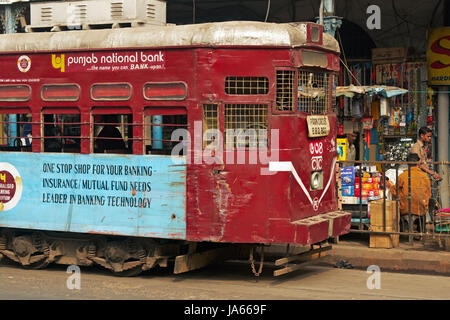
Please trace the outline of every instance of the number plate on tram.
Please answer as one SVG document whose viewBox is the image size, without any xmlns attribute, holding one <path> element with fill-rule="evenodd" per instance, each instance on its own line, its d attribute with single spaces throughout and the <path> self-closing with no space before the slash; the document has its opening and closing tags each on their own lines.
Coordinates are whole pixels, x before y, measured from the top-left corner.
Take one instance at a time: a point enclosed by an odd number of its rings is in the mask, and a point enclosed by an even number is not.
<svg viewBox="0 0 450 320">
<path fill-rule="evenodd" d="M 327 116 L 323 115 L 309 115 L 311 116 L 307 116 L 308 136 L 309 137 L 319 137 L 326 136 L 329 134 L 330 130 L 330 126 L 329 121 Z"/>
</svg>

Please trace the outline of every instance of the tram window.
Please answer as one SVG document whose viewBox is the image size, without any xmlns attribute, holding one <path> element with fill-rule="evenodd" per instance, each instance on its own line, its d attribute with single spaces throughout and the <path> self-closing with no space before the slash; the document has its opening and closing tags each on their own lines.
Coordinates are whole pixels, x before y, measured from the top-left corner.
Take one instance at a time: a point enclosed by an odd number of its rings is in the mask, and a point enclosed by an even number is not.
<svg viewBox="0 0 450 320">
<path fill-rule="evenodd" d="M 81 90 L 78 84 L 49 84 L 47 85 L 43 85 L 41 89 L 41 99 L 45 101 L 78 101 L 80 94 Z"/>
<path fill-rule="evenodd" d="M 269 90 L 269 79 L 266 77 L 244 77 L 230 76 L 226 77 L 225 84 L 225 92 L 230 95 L 255 95 L 268 94 Z"/>
<path fill-rule="evenodd" d="M 289 70 L 278 70 L 276 74 L 277 80 L 277 86 L 276 101 L 277 111 L 294 111 L 295 91 L 295 71 Z"/>
<path fill-rule="evenodd" d="M 329 75 L 326 73 L 303 71 L 299 71 L 298 76 L 298 102 L 300 111 L 310 114 L 326 114 L 329 110 Z"/>
<path fill-rule="evenodd" d="M 218 104 L 204 104 L 203 107 L 203 131 L 204 135 L 203 140 L 203 148 L 211 148 L 215 149 L 216 148 L 215 144 L 217 140 L 217 136 L 219 128 Z"/>
<path fill-rule="evenodd" d="M 28 85 L 0 85 L 0 101 L 6 102 L 15 101 L 28 101 L 31 97 L 31 87 Z"/>
<path fill-rule="evenodd" d="M 225 104 L 225 143 L 227 149 L 242 148 L 248 148 L 267 147 L 268 125 L 267 110 L 268 106 L 261 104 Z"/>
<path fill-rule="evenodd" d="M 16 151 L 31 152 L 31 146 L 33 141 L 32 136 L 32 119 L 31 114 L 0 114 L 0 151 Z"/>
<path fill-rule="evenodd" d="M 91 85 L 91 99 L 98 101 L 126 101 L 130 99 L 132 95 L 132 86 L 127 83 L 99 83 Z"/>
<path fill-rule="evenodd" d="M 158 110 L 147 109 L 145 116 L 145 128 L 146 133 L 145 146 L 145 153 L 148 154 L 171 155 L 174 147 L 182 142 L 183 138 L 182 134 L 178 135 L 174 138 L 172 135 L 176 129 L 182 129 L 187 135 L 187 116 L 185 108 L 158 108 Z"/>
<path fill-rule="evenodd" d="M 44 148 L 44 152 L 80 153 L 81 139 L 81 135 L 80 114 L 43 114 Z"/>
<path fill-rule="evenodd" d="M 132 153 L 133 129 L 132 123 L 133 123 L 131 114 L 107 114 L 105 115 L 94 115 L 94 133 L 95 137 L 94 144 L 94 153 L 124 154 L 128 154 Z"/>
</svg>

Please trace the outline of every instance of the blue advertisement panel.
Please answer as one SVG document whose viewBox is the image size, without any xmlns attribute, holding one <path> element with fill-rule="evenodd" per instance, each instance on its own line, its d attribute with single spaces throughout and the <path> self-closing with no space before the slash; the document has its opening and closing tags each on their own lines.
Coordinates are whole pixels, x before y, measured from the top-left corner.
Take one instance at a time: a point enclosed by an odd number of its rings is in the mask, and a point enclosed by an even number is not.
<svg viewBox="0 0 450 320">
<path fill-rule="evenodd" d="M 0 227 L 26 228 L 58 231 L 107 234 L 178 239 L 186 239 L 186 167 L 184 158 L 178 156 L 176 165 L 169 156 L 148 155 L 66 154 L 2 153 L 0 155 Z"/>
</svg>

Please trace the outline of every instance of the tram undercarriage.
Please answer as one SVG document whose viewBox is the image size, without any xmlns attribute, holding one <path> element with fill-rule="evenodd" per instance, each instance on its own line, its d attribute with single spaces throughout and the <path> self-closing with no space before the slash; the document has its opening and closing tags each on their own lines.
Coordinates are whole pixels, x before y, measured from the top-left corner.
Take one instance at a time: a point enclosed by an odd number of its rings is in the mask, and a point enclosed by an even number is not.
<svg viewBox="0 0 450 320">
<path fill-rule="evenodd" d="M 97 265 L 110 270 L 115 276 L 137 276 L 142 272 L 158 267 L 166 267 L 173 266 L 173 273 L 178 274 L 201 268 L 211 264 L 227 260 L 246 261 L 250 263 L 252 272 L 256 276 L 261 275 L 263 263 L 284 267 L 274 271 L 273 275 L 277 276 L 297 270 L 302 266 L 313 262 L 319 258 L 321 253 L 330 250 L 332 246 L 311 245 L 310 249 L 297 254 L 289 253 L 289 244 L 285 254 L 281 259 L 270 260 L 270 252 L 265 258 L 269 257 L 269 261 L 264 261 L 264 248 L 271 245 L 255 244 L 228 244 L 204 242 L 189 242 L 181 240 L 173 240 L 96 235 L 74 234 L 69 236 L 63 233 L 38 231 L 30 232 L 19 229 L 2 229 L 0 235 L 0 259 L 7 258 L 28 269 L 42 269 L 53 263 L 65 265 L 90 266 Z M 292 263 L 299 260 L 301 263 Z"/>
</svg>

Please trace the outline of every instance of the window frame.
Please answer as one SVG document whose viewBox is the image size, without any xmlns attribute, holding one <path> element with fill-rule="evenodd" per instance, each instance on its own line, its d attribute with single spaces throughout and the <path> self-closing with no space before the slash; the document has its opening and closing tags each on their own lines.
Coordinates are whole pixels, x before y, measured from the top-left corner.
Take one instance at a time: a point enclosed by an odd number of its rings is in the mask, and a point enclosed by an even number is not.
<svg viewBox="0 0 450 320">
<path fill-rule="evenodd" d="M 223 119 L 220 124 L 221 124 L 221 130 L 223 137 L 223 148 L 224 152 L 243 151 L 257 150 L 258 151 L 260 150 L 259 146 L 255 149 L 248 147 L 238 147 L 228 148 L 226 141 L 226 120 L 225 113 L 226 105 L 266 105 L 267 133 L 267 149 L 270 149 L 271 143 L 271 133 L 270 135 L 272 125 L 271 116 L 271 112 L 270 112 L 273 108 L 272 102 L 268 100 L 255 102 L 256 101 L 249 101 L 243 100 L 242 102 L 238 102 L 230 101 L 231 102 L 224 101 L 219 104 L 219 106 L 221 109 L 220 115 Z"/>
<path fill-rule="evenodd" d="M 169 82 L 147 82 L 143 84 L 142 90 L 143 96 L 146 101 L 182 101 L 187 99 L 189 90 L 188 87 L 187 83 L 183 81 L 173 81 Z M 147 97 L 146 92 L 146 86 L 149 85 L 164 85 L 166 84 L 181 84 L 184 86 L 185 92 L 184 96 L 182 97 L 171 96 L 169 97 L 153 98 Z M 145 106 L 144 109 L 146 108 Z"/>
<path fill-rule="evenodd" d="M 332 92 L 332 87 L 331 80 L 334 75 L 334 72 L 330 70 L 322 68 L 300 67 L 297 71 L 296 82 L 297 80 L 297 86 L 296 86 L 298 89 L 298 84 L 300 73 L 300 71 L 303 71 L 311 73 L 320 74 L 326 74 L 328 79 L 327 89 L 327 97 L 328 103 L 326 112 L 319 113 L 307 112 L 302 111 L 299 105 L 298 105 L 300 101 L 299 100 L 298 92 L 296 90 L 296 98 L 297 112 L 303 115 L 326 115 L 333 111 Z"/>
<path fill-rule="evenodd" d="M 254 76 L 256 75 L 248 76 L 249 75 L 243 76 L 235 76 L 227 75 L 226 77 L 225 75 L 224 86 L 224 91 L 225 95 L 233 97 L 240 97 L 245 96 L 243 97 L 256 96 L 266 96 L 270 94 L 270 77 L 266 76 Z M 227 90 L 227 79 L 230 78 L 264 78 L 267 82 L 267 92 L 265 93 L 252 93 L 246 94 L 232 93 L 228 93 Z"/>
<path fill-rule="evenodd" d="M 29 94 L 27 97 L 23 98 L 8 98 L 4 99 L 0 97 L 0 102 L 28 102 L 31 100 L 33 92 L 32 93 L 32 88 L 30 85 L 26 84 L 0 84 L 0 90 L 1 88 L 10 87 L 25 87 L 29 89 Z"/>
<path fill-rule="evenodd" d="M 133 86 L 131 83 L 127 82 L 101 82 L 99 83 L 93 83 L 90 87 L 90 96 L 91 100 L 96 101 L 102 102 L 107 101 L 113 102 L 120 101 L 130 101 L 133 95 Z M 130 90 L 130 93 L 128 97 L 105 98 L 94 98 L 93 93 L 94 87 L 97 86 L 106 86 L 108 85 L 125 85 L 129 86 Z"/>
<path fill-rule="evenodd" d="M 40 120 L 39 127 L 40 137 L 39 135 L 40 145 L 40 153 L 65 153 L 82 154 L 82 143 L 83 139 L 89 139 L 87 138 L 83 138 L 82 131 L 83 124 L 82 121 L 82 112 L 78 106 L 63 106 L 65 107 L 57 106 L 49 106 L 47 105 L 42 107 L 39 113 Z M 45 130 L 44 115 L 79 115 L 80 121 L 79 128 L 80 126 L 80 137 L 79 135 L 80 143 L 80 148 L 79 152 L 64 152 L 61 149 L 61 152 L 49 151 L 45 151 Z M 66 136 L 60 136 L 63 138 Z"/>
<path fill-rule="evenodd" d="M 297 93 L 296 89 L 298 86 L 298 68 L 292 67 L 275 67 L 274 80 L 275 78 L 275 90 L 274 97 L 275 97 L 272 109 L 272 113 L 274 114 L 281 115 L 290 115 L 297 114 L 298 112 L 297 103 Z M 291 110 L 282 110 L 278 109 L 278 104 L 277 100 L 278 96 L 278 86 L 277 75 L 278 71 L 290 71 L 294 72 L 293 94 L 293 101 L 294 105 L 293 105 Z"/>
<path fill-rule="evenodd" d="M 145 105 L 143 108 L 143 142 L 144 140 L 143 147 L 143 154 L 147 155 L 170 156 L 164 154 L 154 153 L 156 154 L 151 153 L 147 153 L 146 150 L 147 146 L 146 141 L 152 141 L 152 134 L 150 131 L 150 135 L 148 138 L 146 127 L 149 126 L 151 131 L 152 127 L 146 120 L 147 117 L 158 116 L 181 116 L 186 115 L 186 128 L 189 132 L 190 123 L 189 125 L 189 114 L 187 106 L 180 106 L 174 105 L 168 106 L 159 106 Z M 163 141 L 164 144 L 164 138 Z M 190 150 L 187 151 L 190 152 Z"/>
<path fill-rule="evenodd" d="M 42 101 L 49 102 L 75 102 L 79 101 L 82 92 L 81 91 L 81 86 L 76 83 L 48 83 L 50 84 L 45 84 L 41 86 L 40 94 L 41 98 Z M 53 99 L 45 99 L 44 96 L 44 88 L 49 86 L 74 86 L 78 88 L 78 96 L 75 98 L 71 98 Z"/>
</svg>

